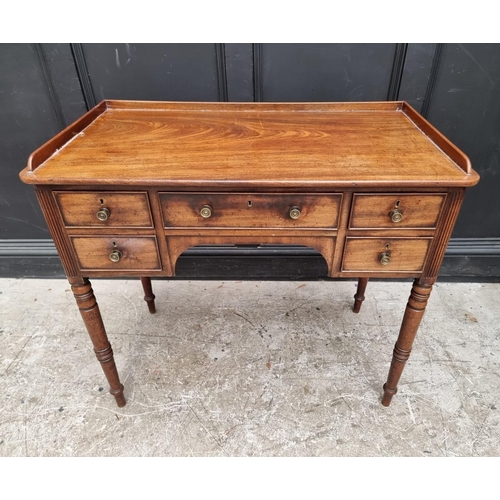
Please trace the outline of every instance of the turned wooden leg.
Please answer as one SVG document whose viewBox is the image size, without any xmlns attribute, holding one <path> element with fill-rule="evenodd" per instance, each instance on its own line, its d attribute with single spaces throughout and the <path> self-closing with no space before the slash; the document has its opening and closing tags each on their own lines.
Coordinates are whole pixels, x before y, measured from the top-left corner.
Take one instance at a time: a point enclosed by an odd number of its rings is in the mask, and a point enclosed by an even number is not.
<svg viewBox="0 0 500 500">
<path fill-rule="evenodd" d="M 145 294 L 144 299 L 147 303 L 149 311 L 152 315 L 156 312 L 154 300 L 155 300 L 155 295 L 153 294 L 151 280 L 149 277 L 142 277 L 140 278 L 143 288 Z"/>
<path fill-rule="evenodd" d="M 356 294 L 354 296 L 355 302 L 353 308 L 353 312 L 355 313 L 359 313 L 361 306 L 362 302 L 366 299 L 365 298 L 364 294 L 367 286 L 368 280 L 368 278 L 359 278 L 358 283 Z"/>
<path fill-rule="evenodd" d="M 421 284 L 417 278 L 414 282 L 406 308 L 399 334 L 394 348 L 392 361 L 389 372 L 387 382 L 383 385 L 384 393 L 381 403 L 385 406 L 389 406 L 393 397 L 397 392 L 397 385 L 400 378 L 406 362 L 410 356 L 412 345 L 427 304 L 432 288 L 432 284 Z"/>
<path fill-rule="evenodd" d="M 123 392 L 124 388 L 120 381 L 114 360 L 113 352 L 104 327 L 99 309 L 90 283 L 87 279 L 81 278 L 76 279 L 70 279 L 70 284 L 80 311 L 82 317 L 93 344 L 96 356 L 101 365 L 110 387 L 110 393 L 115 397 L 117 405 L 121 407 L 125 406 L 126 402 Z"/>
</svg>

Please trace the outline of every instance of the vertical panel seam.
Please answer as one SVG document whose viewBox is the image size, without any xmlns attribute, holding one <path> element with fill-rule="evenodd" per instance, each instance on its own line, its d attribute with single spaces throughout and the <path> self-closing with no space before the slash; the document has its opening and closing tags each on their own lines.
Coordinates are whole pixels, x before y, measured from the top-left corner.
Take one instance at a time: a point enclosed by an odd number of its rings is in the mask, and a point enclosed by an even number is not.
<svg viewBox="0 0 500 500">
<path fill-rule="evenodd" d="M 444 44 L 440 43 L 436 43 L 436 45 L 432 61 L 428 83 L 426 89 L 424 96 L 422 107 L 420 112 L 422 116 L 426 118 L 429 110 L 431 100 L 437 80 L 437 76 L 441 59 Z"/>
<path fill-rule="evenodd" d="M 64 116 L 59 98 L 55 89 L 53 80 L 51 72 L 48 66 L 43 47 L 41 43 L 35 43 L 35 46 L 43 74 L 46 85 L 49 92 L 53 107 L 55 113 L 61 130 L 67 126 Z"/>
<path fill-rule="evenodd" d="M 228 101 L 228 94 L 227 71 L 226 64 L 225 47 L 225 43 L 216 43 L 215 46 L 216 63 L 217 71 L 217 81 L 218 89 L 219 101 L 226 102 Z"/>
<path fill-rule="evenodd" d="M 405 64 L 408 45 L 407 43 L 397 43 L 395 49 L 393 64 L 390 77 L 387 98 L 388 101 L 398 100 L 403 74 Z"/>
<path fill-rule="evenodd" d="M 89 73 L 82 43 L 71 43 L 70 45 L 74 61 L 84 98 L 88 111 L 97 104 Z"/>
<path fill-rule="evenodd" d="M 256 43 L 252 44 L 253 48 L 253 84 L 254 102 L 262 102 L 263 91 L 262 84 L 263 86 L 262 77 L 262 44 Z"/>
</svg>

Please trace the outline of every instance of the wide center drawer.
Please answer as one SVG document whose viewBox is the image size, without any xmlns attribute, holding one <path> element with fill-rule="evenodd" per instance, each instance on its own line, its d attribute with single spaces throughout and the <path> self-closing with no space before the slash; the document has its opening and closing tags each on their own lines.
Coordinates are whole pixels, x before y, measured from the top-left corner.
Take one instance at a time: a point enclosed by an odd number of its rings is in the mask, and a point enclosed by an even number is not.
<svg viewBox="0 0 500 500">
<path fill-rule="evenodd" d="M 152 221 L 147 192 L 100 192 L 96 191 L 82 192 L 60 191 L 54 193 L 66 227 L 137 227 L 148 228 L 152 227 Z"/>
<path fill-rule="evenodd" d="M 236 194 L 218 193 L 160 193 L 160 199 L 165 227 L 240 227 L 244 228 L 253 227 L 276 228 L 337 228 L 341 195 L 305 194 L 266 194 L 240 193 Z"/>
<path fill-rule="evenodd" d="M 70 237 L 77 255 L 81 270 L 157 270 L 161 268 L 156 241 L 156 237 L 119 237 L 108 236 L 104 237 Z"/>
<path fill-rule="evenodd" d="M 349 227 L 353 229 L 390 228 L 435 228 L 445 195 L 441 194 L 395 194 L 354 194 Z"/>
</svg>

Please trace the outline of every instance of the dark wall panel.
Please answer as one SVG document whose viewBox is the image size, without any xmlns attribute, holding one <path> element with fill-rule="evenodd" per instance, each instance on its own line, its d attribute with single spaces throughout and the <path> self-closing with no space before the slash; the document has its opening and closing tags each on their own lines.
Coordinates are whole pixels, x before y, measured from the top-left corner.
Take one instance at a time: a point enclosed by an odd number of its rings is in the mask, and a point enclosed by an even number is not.
<svg viewBox="0 0 500 500">
<path fill-rule="evenodd" d="M 30 154 L 60 130 L 60 125 L 43 68 L 39 49 L 35 44 L 0 44 L 0 108 L 1 112 L 0 127 L 0 238 L 50 238 L 49 234 L 32 187 L 21 183 L 18 176 L 21 169 L 25 167 Z"/>
<path fill-rule="evenodd" d="M 30 153 L 102 99 L 188 100 L 199 101 L 357 101 L 399 99 L 408 101 L 467 154 L 482 177 L 480 184 L 469 191 L 442 269 L 445 275 L 491 279 L 500 277 L 500 196 L 500 93 L 500 44 L 231 44 L 2 44 L 0 50 L 0 275 L 36 276 L 60 271 L 55 251 L 32 188 L 21 183 L 17 174 L 25 165 Z M 199 267 L 204 260 L 214 258 L 207 249 L 207 255 L 197 256 L 194 276 L 207 277 L 206 271 Z M 253 264 L 241 261 L 242 273 L 251 272 Z M 306 257 L 302 271 L 315 273 Z"/>
<path fill-rule="evenodd" d="M 90 78 L 96 101 L 99 102 L 104 99 L 215 101 L 219 101 L 218 61 L 216 44 L 84 44 L 83 49 Z"/>
<path fill-rule="evenodd" d="M 371 101 L 386 100 L 391 79 L 396 44 L 261 44 L 261 81 L 263 101 Z"/>
<path fill-rule="evenodd" d="M 426 98 L 430 80 L 433 61 L 436 52 L 437 44 L 409 44 L 406 53 L 403 72 L 399 91 L 397 99 L 406 101 L 419 112 L 421 112 Z"/>
<path fill-rule="evenodd" d="M 46 44 L 41 44 L 41 48 L 61 112 L 64 126 L 67 126 L 83 115 L 87 110 L 83 96 L 79 79 L 76 69 L 73 55 L 71 49 L 70 44 L 62 44 L 48 43 Z"/>
<path fill-rule="evenodd" d="M 500 182 L 500 44 L 444 44 L 428 111 L 428 120 L 469 156 L 474 167 L 482 177 L 480 183 L 468 192 L 453 235 L 455 237 L 481 237 L 500 236 L 500 198 L 499 194 Z"/>
<path fill-rule="evenodd" d="M 227 81 L 228 97 L 228 101 L 250 102 L 254 101 L 253 82 L 253 44 L 233 43 L 225 45 Z"/>
</svg>

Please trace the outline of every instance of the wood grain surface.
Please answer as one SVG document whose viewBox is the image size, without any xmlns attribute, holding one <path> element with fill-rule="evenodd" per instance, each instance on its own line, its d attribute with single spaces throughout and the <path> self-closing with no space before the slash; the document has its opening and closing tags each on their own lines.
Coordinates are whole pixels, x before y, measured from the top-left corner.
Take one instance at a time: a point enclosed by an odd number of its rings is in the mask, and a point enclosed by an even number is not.
<svg viewBox="0 0 500 500">
<path fill-rule="evenodd" d="M 396 272 L 416 272 L 422 269 L 431 240 L 430 238 L 410 238 L 406 239 L 400 238 L 354 238 L 348 237 L 346 241 L 342 267 L 343 271 L 370 271 L 378 274 Z M 386 265 L 382 265 L 380 261 L 380 255 L 385 252 L 390 253 L 390 262 Z"/>
<path fill-rule="evenodd" d="M 388 406 L 397 386 L 460 208 L 466 187 L 476 184 L 479 179 L 466 156 L 405 103 L 270 103 L 248 104 L 218 103 L 149 103 L 133 101 L 105 101 L 35 152 L 20 177 L 24 182 L 36 184 L 39 200 L 99 359 L 119 407 L 126 402 L 97 304 L 86 277 L 140 276 L 150 312 L 156 311 L 150 276 L 174 276 L 178 257 L 188 248 L 199 245 L 305 245 L 316 249 L 326 260 L 329 277 L 360 277 L 353 311 L 359 312 L 369 278 L 416 278 L 403 320 L 382 402 Z M 99 222 L 95 214 L 105 206 L 110 216 Z M 393 209 L 398 209 L 403 218 L 395 223 Z M 295 206 L 300 213 L 294 220 L 289 213 Z M 203 207 L 209 211 L 202 217 L 200 212 Z"/>
<path fill-rule="evenodd" d="M 298 193 L 294 194 L 285 193 L 270 195 L 265 195 L 256 193 L 230 194 L 204 193 L 200 194 L 182 193 L 160 193 L 161 202 L 165 227 L 239 227 L 284 228 L 336 228 L 337 224 L 341 195 L 311 195 Z M 203 206 L 210 206 L 213 212 L 209 218 L 204 218 L 199 214 Z M 290 210 L 296 206 L 300 211 L 300 216 L 296 219 L 290 218 Z"/>
<path fill-rule="evenodd" d="M 416 195 L 395 193 L 384 195 L 355 194 L 353 198 L 353 205 L 350 223 L 350 229 L 373 228 L 387 228 L 391 229 L 404 228 L 435 228 L 445 194 L 430 195 L 414 194 Z M 402 214 L 402 219 L 398 222 L 391 221 L 390 212 L 397 208 Z"/>
<path fill-rule="evenodd" d="M 160 264 L 155 237 L 106 237 L 72 237 L 71 240 L 75 249 L 81 269 L 133 270 L 156 270 L 160 268 Z M 112 262 L 108 256 L 115 250 L 121 252 L 122 256 L 118 262 Z"/>
<path fill-rule="evenodd" d="M 231 187 L 242 186 L 309 187 L 386 186 L 397 184 L 401 186 L 469 186 L 479 181 L 476 172 L 466 173 L 470 163 L 465 155 L 453 146 L 455 162 L 432 141 L 433 127 L 422 119 L 419 124 L 427 130 L 419 129 L 405 112 L 402 103 L 277 104 L 175 103 L 122 103 L 114 100 L 92 121 L 75 135 L 62 146 L 60 136 L 54 145 L 49 142 L 32 155 L 29 166 L 21 175 L 23 182 L 39 184 L 86 184 L 91 177 L 97 185 L 158 185 L 187 188 L 206 185 Z M 36 158 L 46 159 L 39 165 Z"/>
<path fill-rule="evenodd" d="M 62 191 L 54 193 L 59 206 L 66 226 L 71 227 L 143 227 L 149 228 L 153 227 L 147 193 L 118 193 L 98 191 L 84 192 L 75 192 Z M 99 220 L 96 214 L 103 206 L 109 210 L 109 217 L 106 221 Z"/>
</svg>

